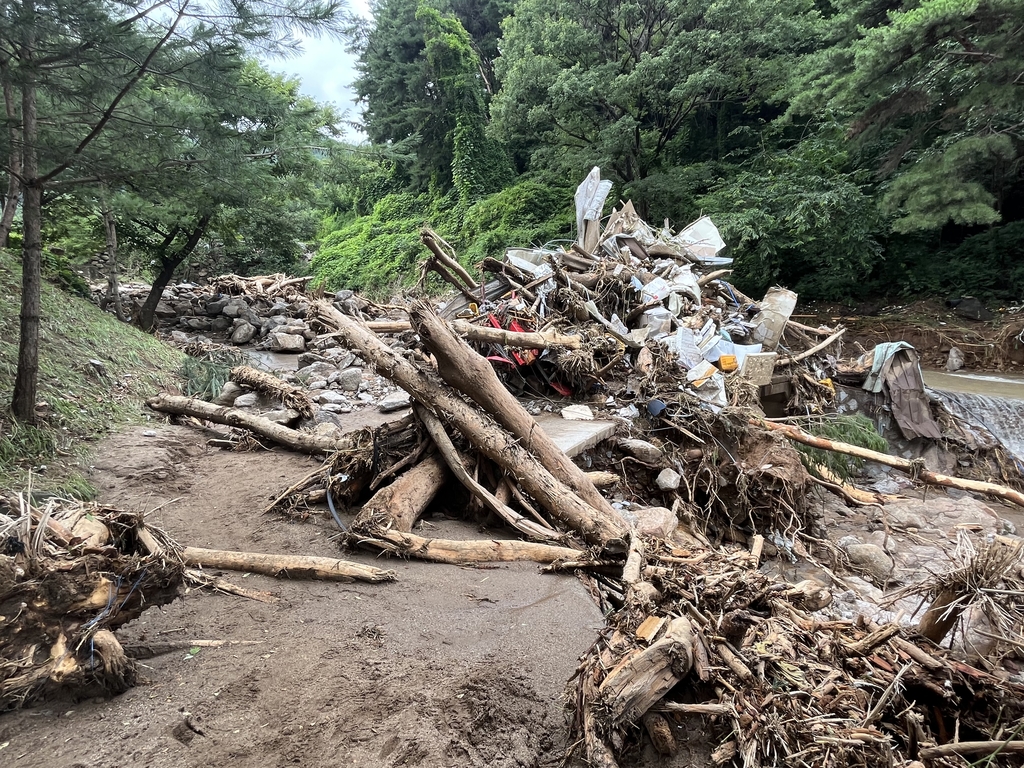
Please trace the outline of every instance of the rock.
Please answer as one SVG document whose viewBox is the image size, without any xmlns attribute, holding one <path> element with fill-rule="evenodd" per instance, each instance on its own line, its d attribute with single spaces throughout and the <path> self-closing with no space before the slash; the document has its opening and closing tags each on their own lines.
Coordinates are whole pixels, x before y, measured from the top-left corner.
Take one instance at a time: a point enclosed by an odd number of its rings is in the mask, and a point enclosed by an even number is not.
<svg viewBox="0 0 1024 768">
<path fill-rule="evenodd" d="M 316 400 L 322 404 L 349 404 L 348 398 L 338 392 L 331 390 L 323 390 L 316 396 Z"/>
<path fill-rule="evenodd" d="M 223 386 L 219 395 L 213 401 L 214 405 L 227 406 L 232 406 L 238 397 L 243 394 L 244 390 L 236 383 L 228 381 Z"/>
<path fill-rule="evenodd" d="M 318 379 L 309 382 L 306 386 L 308 390 L 322 390 L 327 389 L 329 385 L 327 380 L 323 379 Z"/>
<path fill-rule="evenodd" d="M 678 489 L 681 483 L 681 474 L 670 468 L 666 468 L 660 472 L 656 479 L 656 484 L 658 488 L 664 491 L 669 491 Z"/>
<path fill-rule="evenodd" d="M 232 320 L 226 316 L 220 315 L 212 320 L 210 324 L 210 331 L 220 333 L 225 332 L 232 327 Z"/>
<path fill-rule="evenodd" d="M 947 372 L 954 372 L 958 371 L 964 367 L 965 359 L 963 352 L 958 347 L 952 347 L 950 350 L 945 367 Z"/>
<path fill-rule="evenodd" d="M 379 410 L 385 413 L 393 412 L 411 406 L 411 396 L 403 390 L 398 390 L 389 394 L 382 399 L 378 405 Z"/>
<path fill-rule="evenodd" d="M 231 299 L 231 296 L 219 295 L 216 298 L 206 303 L 205 308 L 206 313 L 211 316 L 220 315 Z"/>
<path fill-rule="evenodd" d="M 155 312 L 156 317 L 163 319 L 171 319 L 176 318 L 178 314 L 171 305 L 161 300 L 157 305 Z"/>
<path fill-rule="evenodd" d="M 981 301 L 974 297 L 963 297 L 957 304 L 954 309 L 954 313 L 961 317 L 968 319 L 982 321 L 990 320 L 994 318 L 994 314 L 983 305 Z"/>
<path fill-rule="evenodd" d="M 260 415 L 264 418 L 273 422 L 287 426 L 292 424 L 299 419 L 300 415 L 298 412 L 292 409 L 284 409 L 267 412 Z"/>
<path fill-rule="evenodd" d="M 288 324 L 289 319 L 287 316 L 279 315 L 272 316 L 262 320 L 261 325 L 262 328 L 265 333 L 271 330 L 280 328 Z"/>
<path fill-rule="evenodd" d="M 355 355 L 350 351 L 341 347 L 337 347 L 323 351 L 323 357 L 340 369 L 344 369 L 352 366 L 355 360 Z"/>
<path fill-rule="evenodd" d="M 339 302 L 343 302 L 349 300 L 354 296 L 354 292 L 350 290 L 340 290 L 335 293 L 335 300 Z"/>
<path fill-rule="evenodd" d="M 317 362 L 323 362 L 325 358 L 321 355 L 315 352 L 308 351 L 299 355 L 297 359 L 297 365 L 300 370 Z"/>
<path fill-rule="evenodd" d="M 321 406 L 321 409 L 329 412 L 338 413 L 349 413 L 354 409 L 348 404 L 338 403 L 336 404 L 328 404 Z"/>
<path fill-rule="evenodd" d="M 276 332 L 269 335 L 271 341 L 270 346 L 271 351 L 290 353 L 300 353 L 305 351 L 305 339 L 300 335 L 296 335 L 285 333 Z"/>
<path fill-rule="evenodd" d="M 880 547 L 874 544 L 857 543 L 846 546 L 846 553 L 852 565 L 862 570 L 879 586 L 883 586 L 889 581 L 894 568 L 893 562 L 889 555 Z"/>
<path fill-rule="evenodd" d="M 248 306 L 244 299 L 236 296 L 230 299 L 228 303 L 223 308 L 222 312 L 229 317 L 234 318 L 239 316 L 243 310 L 248 308 Z"/>
<path fill-rule="evenodd" d="M 642 462 L 651 466 L 664 466 L 668 463 L 667 458 L 661 449 L 649 442 L 637 439 L 620 439 L 618 442 L 618 447 L 625 452 Z"/>
<path fill-rule="evenodd" d="M 172 342 L 183 345 L 191 342 L 191 337 L 183 332 L 175 330 L 170 333 Z"/>
<path fill-rule="evenodd" d="M 358 368 L 349 368 L 340 372 L 340 375 L 336 378 L 335 383 L 341 391 L 357 392 L 362 382 L 362 370 Z"/>
<path fill-rule="evenodd" d="M 314 416 L 314 422 L 318 425 L 317 430 L 324 425 L 331 425 L 340 429 L 341 425 L 341 421 L 337 413 L 325 406 L 317 410 Z"/>
<path fill-rule="evenodd" d="M 253 407 L 257 405 L 258 401 L 258 394 L 253 392 L 249 392 L 236 397 L 233 404 L 235 408 L 240 408 Z"/>
<path fill-rule="evenodd" d="M 256 328 L 250 323 L 244 321 L 233 330 L 231 337 L 231 342 L 236 345 L 248 344 L 256 334 Z"/>
<path fill-rule="evenodd" d="M 330 438 L 339 438 L 344 434 L 342 429 L 337 424 L 327 421 L 319 423 L 313 431 L 317 435 Z M 329 412 L 327 413 L 331 416 L 334 416 Z"/>
<path fill-rule="evenodd" d="M 371 403 L 376 399 L 371 395 L 364 392 L 358 393 L 358 400 L 363 403 Z"/>
<path fill-rule="evenodd" d="M 191 317 L 184 320 L 184 325 L 193 330 L 200 331 L 210 331 L 212 327 L 212 323 L 208 318 Z"/>
<path fill-rule="evenodd" d="M 339 372 L 333 364 L 326 362 L 315 362 L 304 367 L 299 368 L 295 373 L 296 378 L 301 381 L 316 380 L 324 379 L 329 381 L 331 376 Z M 304 357 L 300 355 L 300 360 Z"/>
<path fill-rule="evenodd" d="M 639 533 L 643 535 L 666 539 L 671 537 L 678 525 L 678 518 L 670 509 L 663 507 L 647 507 L 634 509 L 629 513 L 624 513 L 627 518 L 635 516 L 636 520 L 635 524 Z"/>
</svg>

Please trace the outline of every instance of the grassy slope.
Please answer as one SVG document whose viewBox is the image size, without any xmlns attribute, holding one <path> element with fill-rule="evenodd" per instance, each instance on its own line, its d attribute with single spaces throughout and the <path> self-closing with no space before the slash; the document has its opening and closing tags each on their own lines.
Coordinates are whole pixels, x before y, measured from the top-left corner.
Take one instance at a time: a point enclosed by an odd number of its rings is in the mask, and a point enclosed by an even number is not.
<svg viewBox="0 0 1024 768">
<path fill-rule="evenodd" d="M 13 489 L 26 487 L 28 470 L 33 469 L 33 487 L 87 496 L 92 491 L 76 469 L 76 464 L 85 456 L 87 444 L 120 425 L 145 419 L 140 402 L 171 381 L 183 358 L 180 352 L 100 311 L 95 305 L 43 283 L 40 352 L 39 398 L 50 405 L 37 428 L 14 423 L 7 410 L 16 372 L 20 301 L 20 264 L 13 254 L 0 250 L 0 402 L 0 488 Z M 89 361 L 99 359 L 104 365 L 108 376 L 99 375 Z"/>
</svg>

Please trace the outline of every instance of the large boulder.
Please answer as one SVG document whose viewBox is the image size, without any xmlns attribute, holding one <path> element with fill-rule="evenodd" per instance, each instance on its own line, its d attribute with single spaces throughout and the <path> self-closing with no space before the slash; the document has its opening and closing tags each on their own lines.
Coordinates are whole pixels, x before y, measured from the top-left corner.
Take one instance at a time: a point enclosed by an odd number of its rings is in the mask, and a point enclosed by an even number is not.
<svg viewBox="0 0 1024 768">
<path fill-rule="evenodd" d="M 219 395 L 213 401 L 214 405 L 227 406 L 232 406 L 237 398 L 245 392 L 239 385 L 231 381 L 227 381 L 223 386 Z"/>
<path fill-rule="evenodd" d="M 221 295 L 217 295 L 215 298 L 207 302 L 205 306 L 206 313 L 211 316 L 220 315 L 231 300 L 231 296 Z"/>
<path fill-rule="evenodd" d="M 229 317 L 235 318 L 240 316 L 245 309 L 248 309 L 248 305 L 243 297 L 237 296 L 230 299 L 228 303 L 223 308 L 222 312 Z"/>
<path fill-rule="evenodd" d="M 269 334 L 271 351 L 287 353 L 300 353 L 305 351 L 305 339 L 300 335 L 278 332 Z"/>
<path fill-rule="evenodd" d="M 248 322 L 243 321 L 233 330 L 231 337 L 231 342 L 236 345 L 241 345 L 249 343 L 256 334 L 256 328 Z"/>
<path fill-rule="evenodd" d="M 357 392 L 362 382 L 362 370 L 358 368 L 348 368 L 343 371 L 339 372 L 334 382 L 341 391 Z"/>
</svg>

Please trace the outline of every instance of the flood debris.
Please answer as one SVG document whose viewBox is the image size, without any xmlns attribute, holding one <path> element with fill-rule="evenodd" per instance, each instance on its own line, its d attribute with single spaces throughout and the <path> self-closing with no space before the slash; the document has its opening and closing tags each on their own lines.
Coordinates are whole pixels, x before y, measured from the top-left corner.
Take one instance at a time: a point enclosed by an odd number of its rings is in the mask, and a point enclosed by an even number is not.
<svg viewBox="0 0 1024 768">
<path fill-rule="evenodd" d="M 35 505 L 30 492 L 13 495 L 0 502 L 0 711 L 15 709 L 56 695 L 82 697 L 120 693 L 136 683 L 137 667 L 113 633 L 118 627 L 138 617 L 147 608 L 167 604 L 178 596 L 185 580 L 184 566 L 174 554 L 174 546 L 158 531 L 151 528 L 151 537 L 166 544 L 165 552 L 150 553 L 141 540 L 142 516 L 92 504 L 54 499 Z"/>
<path fill-rule="evenodd" d="M 842 359 L 843 327 L 806 326 L 793 319 L 798 296 L 778 287 L 756 302 L 732 284 L 724 240 L 706 216 L 679 231 L 649 226 L 627 200 L 603 215 L 609 188 L 595 168 L 577 191 L 577 239 L 566 247 L 510 248 L 502 259 L 484 259 L 476 275 L 461 265 L 449 242 L 424 228 L 421 284 L 438 277 L 454 290 L 440 305 L 418 298 L 379 307 L 343 290 L 332 297 L 305 293 L 300 283 L 219 281 L 216 311 L 243 318 L 266 346 L 287 326 L 303 340 L 298 371 L 271 382 L 266 374 L 237 368 L 215 404 L 164 393 L 148 402 L 157 411 L 252 432 L 269 442 L 325 457 L 323 465 L 281 491 L 263 511 L 293 517 L 329 514 L 345 547 L 459 565 L 520 560 L 541 563 L 549 573 L 576 573 L 601 606 L 608 622 L 567 687 L 573 737 L 569 751 L 602 768 L 625 764 L 645 740 L 661 755 L 673 754 L 677 729 L 698 724 L 715 744 L 713 764 L 859 766 L 959 763 L 957 755 L 986 753 L 963 742 L 993 744 L 1015 738 L 1024 709 L 1021 667 L 1007 661 L 1024 647 L 1023 611 L 1007 609 L 988 625 L 996 655 L 985 659 L 948 647 L 978 609 L 996 610 L 994 595 L 1020 595 L 1020 539 L 987 550 L 981 525 L 962 535 L 976 553 L 941 577 L 909 583 L 890 540 L 894 526 L 914 537 L 926 524 L 898 511 L 894 492 L 852 484 L 856 461 L 898 470 L 914 481 L 982 494 L 1024 506 L 1019 478 L 966 478 L 930 465 L 924 458 L 884 454 L 874 423 L 849 414 L 864 396 L 895 419 L 904 439 L 916 439 L 980 473 L 990 467 L 962 421 L 927 396 L 913 350 L 898 346 L 854 359 Z M 829 539 L 822 488 L 843 516 L 878 511 L 883 544 Z M 504 533 L 466 540 L 432 537 L 422 518 L 437 504 Z M 859 609 L 872 587 L 859 573 L 921 605 L 893 615 Z M 384 426 L 344 432 L 335 416 L 358 401 L 390 413 Z M 780 562 L 788 569 L 811 563 L 820 578 L 783 578 Z M 265 312 L 276 306 L 300 316 L 271 322 Z M 236 432 L 217 444 L 241 445 Z M 273 291 L 288 291 L 285 309 Z"/>
</svg>

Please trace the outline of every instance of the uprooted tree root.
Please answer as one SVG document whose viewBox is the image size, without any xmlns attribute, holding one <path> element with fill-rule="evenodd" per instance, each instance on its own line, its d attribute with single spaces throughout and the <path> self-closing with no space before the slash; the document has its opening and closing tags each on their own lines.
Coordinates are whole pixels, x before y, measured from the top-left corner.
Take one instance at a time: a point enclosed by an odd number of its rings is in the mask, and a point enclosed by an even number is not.
<svg viewBox="0 0 1024 768">
<path fill-rule="evenodd" d="M 56 505 L 37 511 L 22 498 L 11 505 L 14 509 L 0 517 L 0 538 L 5 554 L 0 556 L 0 689 L 0 711 L 14 709 L 55 694 L 80 697 L 124 691 L 136 681 L 136 667 L 113 634 L 113 630 L 140 615 L 146 608 L 167 604 L 178 596 L 185 570 L 172 545 L 166 554 L 150 554 L 140 539 L 141 516 L 92 505 L 64 504 L 55 518 Z"/>
</svg>

